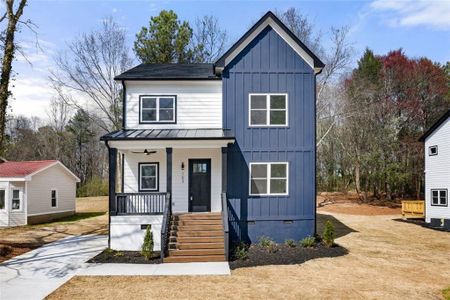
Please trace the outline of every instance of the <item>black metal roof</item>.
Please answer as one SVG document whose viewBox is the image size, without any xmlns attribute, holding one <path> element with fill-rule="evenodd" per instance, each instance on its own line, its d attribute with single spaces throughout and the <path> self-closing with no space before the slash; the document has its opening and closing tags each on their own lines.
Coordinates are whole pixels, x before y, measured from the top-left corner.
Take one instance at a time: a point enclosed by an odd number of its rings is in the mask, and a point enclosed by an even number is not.
<svg viewBox="0 0 450 300">
<path fill-rule="evenodd" d="M 265 15 L 244 34 L 228 51 L 217 60 L 215 65 L 220 67 L 224 67 L 225 63 L 225 59 L 245 41 L 249 35 L 250 35 L 265 21 L 270 18 L 286 32 L 299 46 L 313 58 L 315 68 L 322 68 L 326 66 L 306 45 L 302 43 L 296 35 L 288 28 L 286 26 L 277 16 L 270 11 L 268 11 Z"/>
<path fill-rule="evenodd" d="M 433 124 L 419 139 L 419 141 L 424 142 L 427 137 L 429 136 L 442 124 L 450 117 L 450 108 L 446 113 Z"/>
<path fill-rule="evenodd" d="M 210 140 L 231 139 L 235 139 L 230 130 L 226 129 L 122 129 L 106 134 L 99 139 L 103 141 L 114 140 Z"/>
<path fill-rule="evenodd" d="M 115 77 L 115 80 L 220 80 L 221 78 L 214 73 L 214 65 L 207 63 L 196 63 L 194 64 L 141 64 Z"/>
</svg>

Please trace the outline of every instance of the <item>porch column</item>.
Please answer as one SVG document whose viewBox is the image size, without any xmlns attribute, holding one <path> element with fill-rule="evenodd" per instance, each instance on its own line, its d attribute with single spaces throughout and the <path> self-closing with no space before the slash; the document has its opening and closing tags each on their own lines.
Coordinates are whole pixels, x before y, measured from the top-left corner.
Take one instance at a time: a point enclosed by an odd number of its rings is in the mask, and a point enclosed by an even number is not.
<svg viewBox="0 0 450 300">
<path fill-rule="evenodd" d="M 171 148 L 166 148 L 166 172 L 167 176 L 166 181 L 166 191 L 171 194 L 171 199 L 172 197 L 172 155 L 173 149 Z"/>
<path fill-rule="evenodd" d="M 221 148 L 222 150 L 222 193 L 226 193 L 227 191 L 227 159 L 228 147 L 223 147 Z"/>
<path fill-rule="evenodd" d="M 108 146 L 109 164 L 109 209 L 110 215 L 116 215 L 117 213 L 115 195 L 116 197 L 116 180 L 117 158 L 117 149 L 115 148 L 109 148 Z"/>
</svg>

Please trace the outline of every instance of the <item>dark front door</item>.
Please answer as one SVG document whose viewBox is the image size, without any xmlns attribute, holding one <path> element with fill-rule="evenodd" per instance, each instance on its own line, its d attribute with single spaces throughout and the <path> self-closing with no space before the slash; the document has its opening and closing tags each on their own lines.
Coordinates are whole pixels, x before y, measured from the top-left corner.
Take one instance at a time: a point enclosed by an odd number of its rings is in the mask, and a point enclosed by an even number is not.
<svg viewBox="0 0 450 300">
<path fill-rule="evenodd" d="M 190 159 L 189 162 L 189 212 L 206 212 L 210 211 L 211 207 L 211 159 Z"/>
</svg>

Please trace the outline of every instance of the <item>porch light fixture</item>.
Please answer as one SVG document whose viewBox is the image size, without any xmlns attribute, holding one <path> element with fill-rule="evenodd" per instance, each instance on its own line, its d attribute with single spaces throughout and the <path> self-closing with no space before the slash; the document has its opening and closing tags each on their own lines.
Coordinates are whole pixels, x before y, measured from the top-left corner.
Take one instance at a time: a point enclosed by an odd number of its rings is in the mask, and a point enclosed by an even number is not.
<svg viewBox="0 0 450 300">
<path fill-rule="evenodd" d="M 182 162 L 181 165 L 181 170 L 184 170 L 184 162 Z"/>
</svg>

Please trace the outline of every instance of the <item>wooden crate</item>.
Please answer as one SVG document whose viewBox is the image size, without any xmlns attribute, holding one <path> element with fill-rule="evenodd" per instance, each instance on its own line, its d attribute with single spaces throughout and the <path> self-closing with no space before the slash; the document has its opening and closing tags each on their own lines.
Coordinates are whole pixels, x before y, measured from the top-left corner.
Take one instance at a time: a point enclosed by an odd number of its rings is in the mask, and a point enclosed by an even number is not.
<svg viewBox="0 0 450 300">
<path fill-rule="evenodd" d="M 424 201 L 420 200 L 416 200 L 414 201 L 402 201 L 402 217 L 405 218 L 424 218 L 425 214 L 425 205 Z"/>
</svg>

